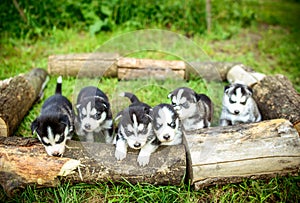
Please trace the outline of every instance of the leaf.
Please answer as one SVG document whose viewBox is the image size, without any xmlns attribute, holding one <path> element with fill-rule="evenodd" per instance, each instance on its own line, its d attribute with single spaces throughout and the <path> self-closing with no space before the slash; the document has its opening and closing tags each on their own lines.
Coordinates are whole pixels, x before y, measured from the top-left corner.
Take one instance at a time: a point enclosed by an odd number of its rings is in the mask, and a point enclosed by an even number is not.
<svg viewBox="0 0 300 203">
<path fill-rule="evenodd" d="M 101 30 L 102 26 L 106 25 L 105 24 L 105 22 L 99 19 L 100 20 L 95 21 L 95 23 L 91 25 L 90 24 L 89 31 L 92 36 L 93 35 L 94 35 Z"/>
<path fill-rule="evenodd" d="M 101 12 L 106 15 L 109 16 L 111 16 L 112 12 L 112 11 L 108 6 L 102 5 L 101 8 Z"/>
</svg>

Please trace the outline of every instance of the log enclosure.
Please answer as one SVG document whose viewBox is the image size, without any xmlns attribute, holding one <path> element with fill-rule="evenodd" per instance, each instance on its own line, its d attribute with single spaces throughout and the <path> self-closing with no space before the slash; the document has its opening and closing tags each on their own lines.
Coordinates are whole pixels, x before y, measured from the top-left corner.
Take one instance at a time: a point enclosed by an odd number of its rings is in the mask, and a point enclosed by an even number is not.
<svg viewBox="0 0 300 203">
<path fill-rule="evenodd" d="M 277 175 L 298 174 L 300 167 L 300 142 L 299 133 L 300 113 L 299 109 L 300 95 L 294 89 L 289 81 L 283 75 L 268 76 L 255 72 L 241 64 L 235 63 L 204 63 L 196 62 L 187 64 L 181 61 L 170 61 L 146 59 L 120 58 L 119 54 L 111 53 L 97 53 L 91 54 L 56 55 L 49 57 L 48 68 L 49 74 L 66 76 L 93 77 L 103 76 L 110 77 L 117 77 L 123 80 L 135 79 L 146 76 L 145 72 L 158 79 L 163 79 L 173 72 L 177 78 L 188 79 L 190 73 L 198 74 L 207 80 L 228 81 L 234 82 L 242 78 L 245 83 L 252 87 L 254 91 L 253 95 L 260 109 L 264 119 L 263 122 L 225 127 L 214 127 L 185 132 L 184 145 L 160 147 L 151 157 L 149 166 L 139 167 L 136 162 L 137 156 L 137 151 L 129 151 L 126 159 L 120 162 L 114 159 L 114 146 L 98 143 L 88 143 L 72 141 L 68 142 L 69 147 L 62 158 L 52 157 L 47 156 L 43 147 L 37 140 L 32 138 L 0 137 L 0 182 L 6 192 L 11 195 L 18 188 L 34 184 L 38 187 L 57 186 L 59 182 L 70 181 L 74 183 L 82 182 L 91 183 L 110 180 L 117 182 L 125 179 L 132 183 L 143 182 L 160 185 L 179 185 L 186 176 L 197 189 L 211 185 L 238 182 L 245 178 L 269 178 Z M 37 85 L 34 92 L 33 101 L 37 98 L 43 86 L 46 76 L 42 76 L 40 80 L 34 80 Z M 53 173 L 49 174 L 49 170 L 42 170 L 45 165 L 52 169 Z M 212 67 L 217 71 L 218 75 L 211 71 Z M 32 167 L 38 168 L 33 172 Z M 12 135 L 13 128 L 8 135 Z"/>
</svg>

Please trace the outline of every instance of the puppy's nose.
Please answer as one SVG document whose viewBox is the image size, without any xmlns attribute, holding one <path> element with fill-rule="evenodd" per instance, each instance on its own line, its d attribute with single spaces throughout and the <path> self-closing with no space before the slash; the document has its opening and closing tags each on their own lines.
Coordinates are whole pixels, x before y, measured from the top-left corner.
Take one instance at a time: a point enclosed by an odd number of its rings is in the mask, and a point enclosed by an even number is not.
<svg viewBox="0 0 300 203">
<path fill-rule="evenodd" d="M 162 137 L 166 140 L 169 140 L 170 139 L 170 135 L 165 135 Z"/>
<path fill-rule="evenodd" d="M 55 156 L 58 157 L 62 155 L 58 152 L 54 152 L 53 151 L 52 156 Z"/>
<path fill-rule="evenodd" d="M 134 147 L 138 148 L 142 145 L 140 143 L 136 143 L 135 142 Z"/>
<path fill-rule="evenodd" d="M 240 111 L 239 110 L 235 110 L 234 112 L 236 115 L 240 113 Z"/>
<path fill-rule="evenodd" d="M 92 129 L 91 128 L 91 125 L 87 123 L 87 124 L 84 125 L 84 127 L 88 130 Z"/>
</svg>

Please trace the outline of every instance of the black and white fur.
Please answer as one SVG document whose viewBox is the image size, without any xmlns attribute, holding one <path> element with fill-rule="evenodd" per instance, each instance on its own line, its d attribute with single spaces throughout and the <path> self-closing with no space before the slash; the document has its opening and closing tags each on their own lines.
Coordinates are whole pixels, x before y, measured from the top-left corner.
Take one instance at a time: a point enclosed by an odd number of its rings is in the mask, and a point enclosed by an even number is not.
<svg viewBox="0 0 300 203">
<path fill-rule="evenodd" d="M 179 116 L 183 126 L 186 131 L 192 130 L 209 127 L 210 126 L 213 114 L 213 104 L 209 97 L 203 94 L 198 94 L 193 90 L 189 88 L 185 87 L 180 87 L 171 92 L 168 96 L 171 100 L 173 106 Z"/>
<path fill-rule="evenodd" d="M 99 141 L 105 143 L 112 143 L 113 139 L 113 125 L 112 114 L 108 98 L 105 93 L 98 88 L 93 86 L 89 86 L 83 88 L 79 93 L 77 99 L 76 107 L 77 111 L 77 116 L 75 122 L 76 132 L 79 136 L 83 136 L 82 140 L 90 142 Z"/>
<path fill-rule="evenodd" d="M 66 97 L 62 96 L 62 78 L 58 76 L 55 94 L 47 99 L 44 103 L 42 107 L 40 116 L 33 121 L 31 125 L 31 130 L 33 134 L 36 133 L 38 138 L 42 143 L 45 147 L 47 154 L 51 156 L 63 156 L 67 140 L 72 138 L 73 133 L 74 129 L 74 114 L 71 103 Z"/>
<path fill-rule="evenodd" d="M 220 125 L 223 126 L 234 125 L 240 123 L 258 122 L 261 121 L 261 115 L 255 101 L 252 97 L 253 92 L 251 88 L 245 85 L 236 83 L 229 85 L 225 86 L 222 104 L 222 110 L 220 118 Z"/>
<path fill-rule="evenodd" d="M 148 105 L 139 101 L 137 97 L 133 94 L 129 93 L 124 93 L 120 96 L 128 97 L 132 103 L 126 108 L 118 114 L 117 119 L 120 119 L 118 126 L 118 130 L 116 140 L 116 145 L 115 156 L 117 160 L 122 160 L 126 158 L 128 145 L 131 149 L 140 150 L 137 161 L 140 166 L 145 166 L 149 163 L 151 154 L 156 150 L 159 145 L 156 142 L 157 139 L 153 133 L 152 124 L 151 111 L 151 107 Z"/>
<path fill-rule="evenodd" d="M 153 108 L 152 114 L 153 122 L 153 127 L 154 133 L 159 141 L 161 146 L 162 145 L 177 145 L 182 143 L 183 132 L 179 117 L 177 113 L 174 109 L 172 105 L 168 104 L 159 104 Z"/>
</svg>

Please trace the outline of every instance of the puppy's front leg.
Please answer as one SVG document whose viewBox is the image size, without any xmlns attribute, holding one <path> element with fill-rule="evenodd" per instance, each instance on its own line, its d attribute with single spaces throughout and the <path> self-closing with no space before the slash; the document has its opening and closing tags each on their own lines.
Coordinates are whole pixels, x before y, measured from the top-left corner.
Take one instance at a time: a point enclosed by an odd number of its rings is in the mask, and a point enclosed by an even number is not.
<svg viewBox="0 0 300 203">
<path fill-rule="evenodd" d="M 230 125 L 230 121 L 226 119 L 221 119 L 220 122 L 220 126 L 226 126 Z"/>
<path fill-rule="evenodd" d="M 137 161 L 138 162 L 140 166 L 144 166 L 148 165 L 148 162 L 149 164 L 151 154 L 159 147 L 156 145 L 151 144 L 153 143 L 147 143 L 143 148 L 142 147 L 138 156 Z"/>
<path fill-rule="evenodd" d="M 125 140 L 121 139 L 118 139 L 116 143 L 116 147 L 115 154 L 116 159 L 121 161 L 122 160 L 126 158 L 127 152 L 127 142 L 126 144 Z"/>
</svg>

